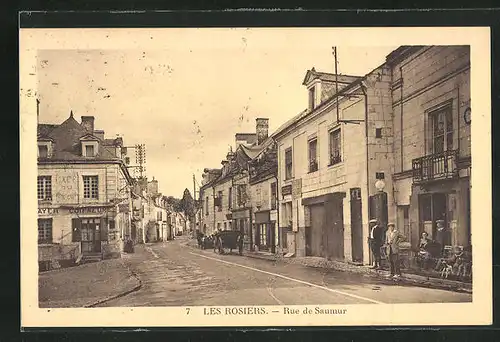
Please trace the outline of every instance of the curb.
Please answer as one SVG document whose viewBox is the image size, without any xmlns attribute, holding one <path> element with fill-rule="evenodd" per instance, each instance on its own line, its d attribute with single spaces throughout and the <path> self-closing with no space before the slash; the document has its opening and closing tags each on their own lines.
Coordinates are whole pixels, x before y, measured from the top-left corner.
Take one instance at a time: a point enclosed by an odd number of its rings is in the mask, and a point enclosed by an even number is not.
<svg viewBox="0 0 500 342">
<path fill-rule="evenodd" d="M 138 291 L 142 286 L 142 282 L 137 274 L 134 272 L 122 261 L 122 265 L 126 268 L 132 278 L 135 278 L 138 283 L 136 286 L 131 289 L 114 295 L 97 301 L 90 304 L 84 306 L 84 308 L 91 308 L 109 301 L 119 298 L 123 297 L 131 293 Z"/>
<path fill-rule="evenodd" d="M 385 278 L 385 274 L 377 273 L 371 271 L 366 269 L 346 269 L 338 267 L 326 267 L 319 265 L 311 265 L 303 264 L 294 260 L 292 261 L 293 258 L 288 259 L 275 257 L 268 257 L 247 253 L 243 255 L 250 258 L 265 260 L 272 262 L 282 262 L 292 264 L 299 264 L 308 267 L 326 269 L 332 269 L 341 272 L 349 272 L 353 273 L 364 274 L 382 279 L 390 280 Z M 411 279 L 414 277 L 420 277 L 417 275 L 410 275 L 411 278 L 403 276 L 399 281 L 400 283 L 409 284 L 422 287 L 452 291 L 456 292 L 472 294 L 472 288 L 462 287 L 458 284 L 451 284 L 435 283 L 429 280 L 429 277 L 425 280 Z"/>
</svg>

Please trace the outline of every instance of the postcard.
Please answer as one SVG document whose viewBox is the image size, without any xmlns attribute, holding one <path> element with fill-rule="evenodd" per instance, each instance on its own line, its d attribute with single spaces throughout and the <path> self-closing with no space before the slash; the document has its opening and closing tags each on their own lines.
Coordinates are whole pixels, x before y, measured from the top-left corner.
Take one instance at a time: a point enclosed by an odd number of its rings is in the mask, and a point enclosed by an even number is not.
<svg viewBox="0 0 500 342">
<path fill-rule="evenodd" d="M 489 29 L 480 27 L 320 28 L 100 28 L 20 29 L 21 265 L 22 327 L 138 327 L 464 325 L 486 325 L 492 323 L 492 281 L 490 47 Z"/>
</svg>

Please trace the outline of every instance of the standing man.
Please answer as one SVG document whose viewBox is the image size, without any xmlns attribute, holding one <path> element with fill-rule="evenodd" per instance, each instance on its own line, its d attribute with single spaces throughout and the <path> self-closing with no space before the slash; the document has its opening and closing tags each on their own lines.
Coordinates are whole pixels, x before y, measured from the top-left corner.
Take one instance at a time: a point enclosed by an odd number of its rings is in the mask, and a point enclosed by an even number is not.
<svg viewBox="0 0 500 342">
<path fill-rule="evenodd" d="M 369 221 L 370 227 L 370 231 L 369 240 L 371 249 L 374 259 L 374 265 L 371 267 L 374 269 L 381 269 L 381 248 L 383 244 L 383 229 L 379 224 L 377 219 L 373 219 Z"/>
<path fill-rule="evenodd" d="M 391 272 L 390 277 L 397 279 L 401 277 L 400 265 L 399 254 L 399 245 L 405 238 L 397 229 L 393 223 L 388 223 L 388 229 L 386 237 L 386 242 L 387 254 L 389 258 L 390 266 L 390 270 Z"/>
</svg>

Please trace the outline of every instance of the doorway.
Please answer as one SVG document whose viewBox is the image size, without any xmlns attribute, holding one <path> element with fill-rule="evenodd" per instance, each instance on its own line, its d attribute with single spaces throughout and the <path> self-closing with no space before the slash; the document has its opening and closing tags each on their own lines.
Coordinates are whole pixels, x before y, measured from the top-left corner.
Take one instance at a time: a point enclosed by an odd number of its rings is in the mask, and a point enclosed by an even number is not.
<svg viewBox="0 0 500 342">
<path fill-rule="evenodd" d="M 323 239 L 323 233 L 325 229 L 325 209 L 324 204 L 316 204 L 310 206 L 310 213 L 311 227 L 308 229 L 306 229 L 306 233 L 309 233 L 309 236 L 306 235 L 306 246 L 309 245 L 309 252 L 311 256 L 317 256 L 326 257 L 324 252 Z"/>
<path fill-rule="evenodd" d="M 101 252 L 101 245 L 100 218 L 92 218 L 88 219 L 81 219 L 81 247 L 83 253 L 96 253 Z"/>
<path fill-rule="evenodd" d="M 433 240 L 435 240 L 437 236 L 436 229 L 437 225 L 437 221 L 444 221 L 444 227 L 448 228 L 448 193 L 433 193 L 431 194 L 423 194 L 419 196 L 420 227 L 419 236 L 421 235 L 423 231 L 427 231 Z M 451 245 L 451 235 L 448 230 L 444 240 L 445 245 Z"/>
<path fill-rule="evenodd" d="M 352 260 L 354 262 L 363 262 L 363 250 L 362 227 L 362 211 L 361 192 L 361 188 L 351 188 L 350 191 L 350 205 L 351 227 Z"/>
<path fill-rule="evenodd" d="M 336 197 L 328 202 L 327 219 L 325 234 L 326 240 L 324 243 L 325 256 L 329 259 L 342 260 L 344 259 L 344 233 L 343 210 L 343 200 Z"/>
</svg>

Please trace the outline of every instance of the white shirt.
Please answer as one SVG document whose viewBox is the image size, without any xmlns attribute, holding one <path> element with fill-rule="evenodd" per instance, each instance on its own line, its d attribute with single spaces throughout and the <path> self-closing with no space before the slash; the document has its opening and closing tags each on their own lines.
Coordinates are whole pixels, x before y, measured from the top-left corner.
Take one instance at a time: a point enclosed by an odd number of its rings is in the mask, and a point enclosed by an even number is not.
<svg viewBox="0 0 500 342">
<path fill-rule="evenodd" d="M 374 229 L 378 226 L 376 225 L 372 227 L 370 234 L 370 238 L 373 239 L 374 237 L 374 233 L 373 235 L 374 231 Z"/>
</svg>

